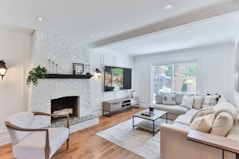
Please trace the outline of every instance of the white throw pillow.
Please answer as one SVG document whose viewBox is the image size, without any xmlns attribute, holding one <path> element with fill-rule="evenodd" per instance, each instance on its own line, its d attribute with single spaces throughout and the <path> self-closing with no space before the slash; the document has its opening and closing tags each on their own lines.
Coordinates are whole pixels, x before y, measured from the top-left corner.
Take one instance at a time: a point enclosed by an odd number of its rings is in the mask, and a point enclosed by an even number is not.
<svg viewBox="0 0 239 159">
<path fill-rule="evenodd" d="M 196 117 L 190 125 L 190 128 L 195 130 L 203 132 L 208 133 L 212 127 L 213 123 L 215 119 L 215 114 L 213 113 L 211 114 L 209 114 L 204 116 Z"/>
<path fill-rule="evenodd" d="M 212 127 L 212 129 L 210 133 L 216 135 L 222 136 L 226 136 L 230 129 L 232 128 L 233 124 L 233 118 L 231 114 L 227 112 L 221 112 L 216 118 Z"/>
<path fill-rule="evenodd" d="M 219 95 L 215 94 L 217 95 L 206 95 L 205 99 L 204 97 L 203 108 L 211 107 L 217 104 L 218 98 L 219 100 Z"/>
<path fill-rule="evenodd" d="M 215 110 L 216 114 L 216 116 L 222 112 L 227 112 L 231 114 L 234 119 L 235 119 L 239 118 L 236 116 L 238 116 L 238 112 L 237 108 L 230 103 L 219 103 L 212 108 Z"/>
<path fill-rule="evenodd" d="M 218 103 L 228 103 L 227 99 L 223 96 L 221 96 L 218 101 Z"/>
<path fill-rule="evenodd" d="M 171 105 L 175 105 L 176 104 L 175 99 L 175 93 L 163 93 L 162 100 L 162 104 Z"/>
<path fill-rule="evenodd" d="M 193 108 L 197 109 L 201 109 L 204 101 L 204 97 L 202 96 L 196 96 L 195 95 L 194 100 Z"/>
<path fill-rule="evenodd" d="M 183 100 L 182 98 L 182 103 L 179 105 L 184 106 L 191 109 L 193 105 L 194 100 L 194 96 L 192 96 L 184 95 Z"/>
</svg>

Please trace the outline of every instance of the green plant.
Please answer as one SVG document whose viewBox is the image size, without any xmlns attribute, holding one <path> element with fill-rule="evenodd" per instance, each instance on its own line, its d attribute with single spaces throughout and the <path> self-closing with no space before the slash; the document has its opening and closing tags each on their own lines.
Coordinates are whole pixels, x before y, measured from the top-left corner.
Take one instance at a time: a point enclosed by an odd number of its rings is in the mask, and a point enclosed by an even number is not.
<svg viewBox="0 0 239 159">
<path fill-rule="evenodd" d="M 37 85 L 38 83 L 38 79 L 41 78 L 45 78 L 46 73 L 47 75 L 47 69 L 45 67 L 41 67 L 40 65 L 38 66 L 34 68 L 33 67 L 31 71 L 30 69 L 27 79 L 27 83 L 29 86 L 32 82 L 34 84 L 32 85 Z"/>
</svg>

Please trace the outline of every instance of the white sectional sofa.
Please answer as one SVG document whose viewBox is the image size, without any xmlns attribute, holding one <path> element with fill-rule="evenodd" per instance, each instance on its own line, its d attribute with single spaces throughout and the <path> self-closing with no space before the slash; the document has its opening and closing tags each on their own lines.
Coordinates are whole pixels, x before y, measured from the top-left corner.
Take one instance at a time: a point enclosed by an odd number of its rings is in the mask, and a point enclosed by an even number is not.
<svg viewBox="0 0 239 159">
<path fill-rule="evenodd" d="M 173 124 L 162 124 L 160 128 L 160 154 L 163 159 L 222 159 L 223 157 L 222 150 L 215 147 L 207 146 L 207 145 L 191 141 L 186 138 L 191 129 L 205 133 L 209 133 L 213 135 L 222 136 L 220 137 L 229 141 L 233 140 L 239 143 L 239 134 L 238 115 L 238 111 L 236 107 L 224 100 L 224 98 L 220 98 L 217 104 L 213 106 L 205 107 L 198 109 L 193 108 L 189 109 L 185 113 L 180 115 L 175 119 Z M 236 154 L 225 150 L 224 155 L 224 159 L 236 159 Z M 207 101 L 206 97 L 203 98 Z M 159 108 L 165 108 L 160 106 Z"/>
<path fill-rule="evenodd" d="M 170 93 L 162 93 L 156 94 L 156 101 L 154 105 L 153 103 L 154 108 L 159 110 L 163 110 L 168 112 L 168 118 L 173 120 L 177 118 L 179 115 L 184 114 L 190 110 L 190 109 L 194 109 L 198 110 L 202 108 L 204 104 L 204 106 L 212 106 L 216 104 L 220 96 L 221 95 L 210 95 L 211 98 L 207 98 L 207 96 L 205 95 L 198 95 L 182 93 L 172 92 Z M 184 101 L 188 101 L 186 102 L 187 103 L 183 102 L 183 97 L 184 99 L 186 94 L 189 97 Z"/>
</svg>

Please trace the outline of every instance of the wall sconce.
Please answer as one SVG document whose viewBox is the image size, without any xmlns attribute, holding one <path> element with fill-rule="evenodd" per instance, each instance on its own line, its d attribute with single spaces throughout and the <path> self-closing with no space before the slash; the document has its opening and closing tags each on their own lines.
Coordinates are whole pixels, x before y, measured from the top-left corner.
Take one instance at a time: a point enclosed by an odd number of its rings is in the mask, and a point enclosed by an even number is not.
<svg viewBox="0 0 239 159">
<path fill-rule="evenodd" d="M 0 60 L 0 74 L 2 78 L 3 81 L 3 75 L 4 77 L 7 71 L 7 68 L 5 62 L 2 60 Z"/>
<path fill-rule="evenodd" d="M 100 78 L 101 76 L 101 71 L 97 68 L 96 67 L 96 72 L 95 72 L 97 77 Z"/>
</svg>

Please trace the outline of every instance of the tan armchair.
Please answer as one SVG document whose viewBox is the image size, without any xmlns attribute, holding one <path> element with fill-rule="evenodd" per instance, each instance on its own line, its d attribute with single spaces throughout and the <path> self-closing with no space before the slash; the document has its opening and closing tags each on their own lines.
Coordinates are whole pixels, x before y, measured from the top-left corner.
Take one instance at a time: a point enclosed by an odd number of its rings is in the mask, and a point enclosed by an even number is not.
<svg viewBox="0 0 239 159">
<path fill-rule="evenodd" d="M 5 124 L 8 130 L 11 139 L 14 157 L 18 159 L 48 159 L 52 157 L 56 151 L 60 148 L 63 143 L 67 140 L 67 151 L 69 147 L 69 132 L 70 134 L 69 125 L 69 115 L 56 115 L 39 112 L 20 112 L 10 116 L 5 120 Z M 41 115 L 55 117 L 66 117 L 67 127 L 47 128 L 39 128 L 35 120 L 35 115 Z"/>
</svg>

